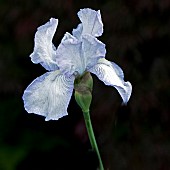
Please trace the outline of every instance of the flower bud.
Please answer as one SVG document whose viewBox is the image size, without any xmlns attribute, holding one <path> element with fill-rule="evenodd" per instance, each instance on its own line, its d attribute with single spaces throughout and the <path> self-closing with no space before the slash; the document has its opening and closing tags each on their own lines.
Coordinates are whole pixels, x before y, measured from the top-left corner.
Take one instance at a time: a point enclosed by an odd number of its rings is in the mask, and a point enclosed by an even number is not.
<svg viewBox="0 0 170 170">
<path fill-rule="evenodd" d="M 93 80 L 89 72 L 86 72 L 84 75 L 76 79 L 74 84 L 75 94 L 74 92 L 75 98 L 75 99 L 78 104 L 81 108 L 83 112 L 88 112 L 89 110 L 90 105 L 92 100 L 92 93 L 91 95 L 93 84 Z"/>
</svg>

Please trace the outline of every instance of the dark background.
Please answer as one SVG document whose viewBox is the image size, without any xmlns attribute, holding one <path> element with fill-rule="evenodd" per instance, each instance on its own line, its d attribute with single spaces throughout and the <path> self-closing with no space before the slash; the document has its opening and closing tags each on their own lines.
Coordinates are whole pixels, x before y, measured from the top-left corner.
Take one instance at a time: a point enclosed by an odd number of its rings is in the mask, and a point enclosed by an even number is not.
<svg viewBox="0 0 170 170">
<path fill-rule="evenodd" d="M 32 114 L 27 114 L 24 108 L 22 100 L 22 95 L 25 88 L 37 77 L 47 72 L 40 64 L 36 65 L 32 63 L 29 57 L 33 50 L 34 42 L 34 37 L 37 27 L 45 23 L 52 17 L 59 18 L 59 25 L 53 41 L 56 47 L 60 43 L 61 39 L 66 31 L 71 32 L 73 28 L 76 28 L 79 21 L 77 14 L 80 8 L 88 7 L 97 10 L 100 8 L 104 25 L 104 34 L 99 39 L 106 44 L 107 52 L 107 59 L 115 62 L 124 70 L 125 76 L 125 80 L 131 82 L 133 86 L 133 92 L 130 100 L 127 106 L 121 106 L 121 99 L 117 92 L 114 88 L 106 86 L 93 75 L 94 80 L 93 101 L 91 107 L 91 117 L 96 137 L 104 164 L 105 170 L 170 170 L 170 111 L 169 107 L 170 89 L 170 65 L 169 61 L 170 51 L 170 0 L 88 0 L 84 1 L 74 0 L 12 0 L 1 0 L 0 3 L 0 170 L 53 170 L 51 169 L 64 170 L 70 169 L 79 170 L 96 170 L 97 164 L 97 159 L 95 154 L 90 149 L 90 145 L 85 127 L 82 113 L 76 103 L 73 95 L 68 109 L 69 115 L 56 121 L 45 122 L 43 117 Z"/>
</svg>

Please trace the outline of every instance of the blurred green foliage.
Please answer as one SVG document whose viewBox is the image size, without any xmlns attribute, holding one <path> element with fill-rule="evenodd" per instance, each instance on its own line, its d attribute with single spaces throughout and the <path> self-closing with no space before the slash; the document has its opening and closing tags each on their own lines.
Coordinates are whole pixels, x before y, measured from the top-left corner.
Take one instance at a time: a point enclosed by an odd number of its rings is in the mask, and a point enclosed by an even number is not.
<svg viewBox="0 0 170 170">
<path fill-rule="evenodd" d="M 170 91 L 170 81 L 169 77 L 170 73 L 170 65 L 169 61 L 170 51 L 170 0 L 137 0 L 88 0 L 84 1 L 72 0 L 36 0 L 32 1 L 14 0 L 1 0 L 0 3 L 0 112 L 0 170 L 21 170 L 56 169 L 60 170 L 69 169 L 93 170 L 97 168 L 97 163 L 95 154 L 89 151 L 90 146 L 87 135 L 81 111 L 76 104 L 73 97 L 68 109 L 69 115 L 57 121 L 45 122 L 43 117 L 31 114 L 27 114 L 23 107 L 22 96 L 24 90 L 32 80 L 46 72 L 40 65 L 36 65 L 31 62 L 29 56 L 33 50 L 34 37 L 37 27 L 47 22 L 52 17 L 59 18 L 59 26 L 53 41 L 55 45 L 59 44 L 61 39 L 66 31 L 71 32 L 73 27 L 75 28 L 79 22 L 78 18 L 76 15 L 80 8 L 90 7 L 97 10 L 101 10 L 102 17 L 104 24 L 104 34 L 100 39 L 106 44 L 107 52 L 106 58 L 115 62 L 124 70 L 125 78 L 131 82 L 133 86 L 133 91 L 132 96 L 127 106 L 121 106 L 121 100 L 119 95 L 113 88 L 105 86 L 94 77 L 94 84 L 93 99 L 91 110 L 92 121 L 102 157 L 106 169 L 111 170 L 168 170 L 170 166 L 170 111 L 169 107 Z"/>
</svg>

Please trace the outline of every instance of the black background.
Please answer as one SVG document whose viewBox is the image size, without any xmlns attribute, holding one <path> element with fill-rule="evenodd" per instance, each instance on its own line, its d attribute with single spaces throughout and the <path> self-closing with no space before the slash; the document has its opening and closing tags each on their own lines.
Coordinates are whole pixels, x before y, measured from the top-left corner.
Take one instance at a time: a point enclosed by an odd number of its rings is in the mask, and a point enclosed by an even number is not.
<svg viewBox="0 0 170 170">
<path fill-rule="evenodd" d="M 25 88 L 37 77 L 47 72 L 41 65 L 36 65 L 32 63 L 29 57 L 33 50 L 34 42 L 34 37 L 37 27 L 45 23 L 52 17 L 59 18 L 59 25 L 53 41 L 56 47 L 60 43 L 61 39 L 66 31 L 71 32 L 77 25 L 80 22 L 77 16 L 78 9 L 88 7 L 96 10 L 100 9 L 104 26 L 104 33 L 99 39 L 106 44 L 107 52 L 106 58 L 116 63 L 123 69 L 125 76 L 125 80 L 131 82 L 133 86 L 133 90 L 131 98 L 127 106 L 122 106 L 120 96 L 114 88 L 106 86 L 93 75 L 94 82 L 93 99 L 91 107 L 91 117 L 96 137 L 104 164 L 105 170 L 170 170 L 170 112 L 169 108 L 170 86 L 170 65 L 169 61 L 170 51 L 170 1 L 168 0 L 101 0 L 88 0 L 84 1 L 72 0 L 12 0 L 1 0 L 0 3 L 0 170 L 50 170 L 54 169 L 61 170 L 69 169 L 80 170 L 96 170 L 97 164 L 97 159 L 95 154 L 90 149 L 90 145 L 84 123 L 82 112 L 75 102 L 73 95 L 68 109 L 69 115 L 56 121 L 45 122 L 43 117 L 36 115 L 26 113 L 23 106 L 22 95 Z"/>
</svg>

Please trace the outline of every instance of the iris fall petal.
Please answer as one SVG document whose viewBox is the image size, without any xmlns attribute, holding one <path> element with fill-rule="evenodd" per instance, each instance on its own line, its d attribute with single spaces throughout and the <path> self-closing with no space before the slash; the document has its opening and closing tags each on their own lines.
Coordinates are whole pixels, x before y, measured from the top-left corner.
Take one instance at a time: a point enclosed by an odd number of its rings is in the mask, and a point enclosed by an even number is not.
<svg viewBox="0 0 170 170">
<path fill-rule="evenodd" d="M 62 117 L 68 114 L 67 112 L 67 108 L 72 94 L 74 82 L 74 78 L 73 76 L 69 78 L 64 75 L 60 74 L 58 70 L 53 72 L 48 72 L 41 76 L 35 79 L 26 89 L 23 94 L 24 106 L 28 113 L 33 113 L 47 117 L 46 118 L 46 120 L 57 120 Z"/>
<path fill-rule="evenodd" d="M 97 77 L 107 85 L 115 87 L 117 89 L 123 100 L 123 103 L 127 103 L 131 95 L 132 89 L 131 83 L 130 82 L 126 82 L 124 81 L 124 77 L 123 72 L 119 66 L 112 62 L 108 61 L 105 59 L 100 59 L 96 65 L 92 68 L 91 67 L 90 72 L 94 73 Z"/>
</svg>

